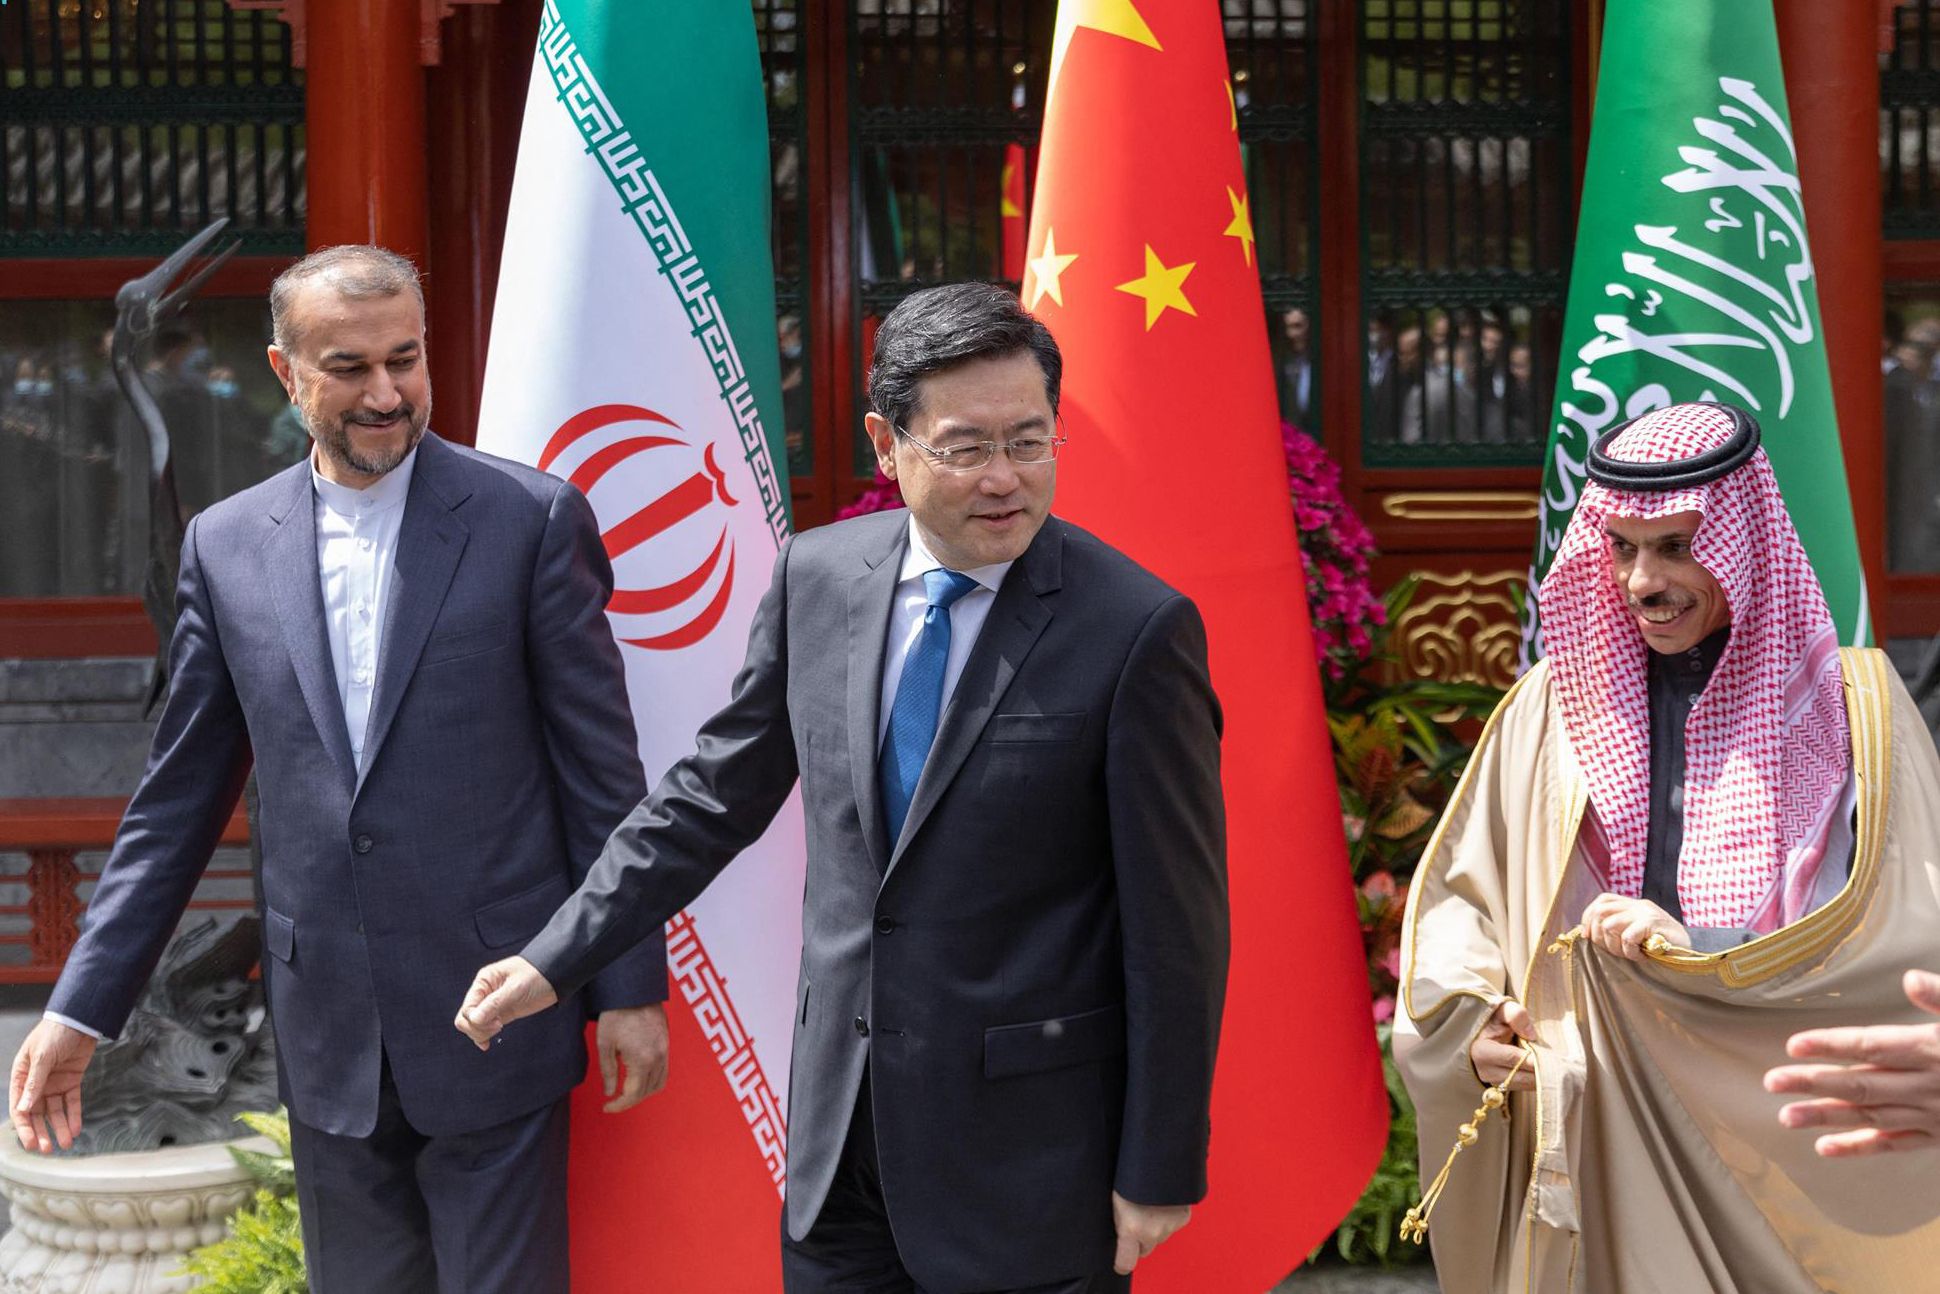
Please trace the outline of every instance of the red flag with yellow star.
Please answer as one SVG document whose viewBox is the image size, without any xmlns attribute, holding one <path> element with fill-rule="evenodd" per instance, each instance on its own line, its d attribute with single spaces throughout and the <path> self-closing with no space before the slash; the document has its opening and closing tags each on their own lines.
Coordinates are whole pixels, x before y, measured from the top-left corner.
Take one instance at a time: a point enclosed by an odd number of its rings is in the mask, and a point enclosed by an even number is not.
<svg viewBox="0 0 1940 1294">
<path fill-rule="evenodd" d="M 1062 414 L 1069 441 L 1061 467 L 1055 511 L 1110 540 L 1195 600 L 1208 623 L 1212 677 L 1224 708 L 1233 959 L 1213 1097 L 1210 1193 L 1187 1227 L 1137 1268 L 1140 1291 L 1250 1291 L 1271 1287 L 1339 1223 L 1371 1175 L 1385 1141 L 1387 1112 L 1291 507 L 1219 6 L 1207 0 L 1062 0 L 1057 14 L 1023 298 L 1056 334 L 1065 358 Z"/>
<path fill-rule="evenodd" d="M 1025 195 L 1025 150 L 1022 144 L 1013 142 L 1006 146 L 1000 184 L 1001 260 L 1001 277 L 1007 280 L 1021 280 L 1025 271 L 1027 229 L 1024 215 Z"/>
</svg>

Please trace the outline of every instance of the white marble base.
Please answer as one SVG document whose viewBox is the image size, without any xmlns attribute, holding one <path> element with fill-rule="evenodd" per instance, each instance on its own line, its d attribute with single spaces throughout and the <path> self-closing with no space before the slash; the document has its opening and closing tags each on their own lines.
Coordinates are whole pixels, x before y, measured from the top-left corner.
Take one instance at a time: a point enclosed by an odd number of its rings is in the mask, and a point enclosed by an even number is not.
<svg viewBox="0 0 1940 1294">
<path fill-rule="evenodd" d="M 0 1189 L 10 1205 L 12 1229 L 0 1238 L 0 1294 L 171 1294 L 192 1288 L 191 1278 L 174 1274 L 189 1250 L 222 1238 L 227 1217 L 254 1195 L 254 1183 L 228 1152 L 229 1143 L 275 1154 L 274 1144 L 263 1138 L 135 1153 L 72 1158 L 42 1157 L 20 1149 L 9 1129 L 0 1144 Z"/>
</svg>

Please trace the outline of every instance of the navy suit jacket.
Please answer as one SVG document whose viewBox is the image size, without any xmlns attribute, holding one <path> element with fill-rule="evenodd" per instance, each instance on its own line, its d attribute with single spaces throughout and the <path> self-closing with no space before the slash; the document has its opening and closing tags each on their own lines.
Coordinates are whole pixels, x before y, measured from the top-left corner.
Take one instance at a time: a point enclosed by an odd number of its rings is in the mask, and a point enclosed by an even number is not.
<svg viewBox="0 0 1940 1294">
<path fill-rule="evenodd" d="M 401 524 L 360 777 L 354 767 L 325 626 L 308 462 L 209 508 L 191 522 L 184 541 L 169 689 L 150 757 L 49 1008 L 112 1036 L 120 1030 L 189 899 L 254 761 L 259 787 L 264 974 L 285 1100 L 296 1119 L 331 1134 L 366 1136 L 375 1125 L 380 1057 L 387 1054 L 405 1116 L 423 1134 L 439 1135 L 487 1128 L 559 1098 L 585 1074 L 585 1014 L 666 997 L 665 942 L 652 930 L 590 983 L 582 1003 L 510 1027 L 488 1058 L 450 1024 L 477 967 L 521 948 L 584 876 L 608 834 L 645 792 L 620 659 L 603 613 L 613 578 L 589 504 L 559 479 L 425 435 L 419 447 Z"/>
<path fill-rule="evenodd" d="M 1142 1204 L 1190 1204 L 1205 1193 L 1209 1098 L 1229 952 L 1224 823 L 1219 774 L 1220 711 L 1208 677 L 1204 629 L 1193 603 L 1088 533 L 1051 517 L 1007 574 L 943 713 L 899 840 L 887 839 L 878 789 L 877 738 L 886 632 L 908 529 L 900 509 L 806 531 L 783 546 L 729 704 L 702 728 L 696 754 L 676 765 L 613 836 L 585 884 L 523 954 L 564 993 L 684 905 L 764 829 L 800 776 L 808 828 L 804 936 L 790 1079 L 787 1224 L 798 1239 L 813 1227 L 834 1179 L 864 1071 L 869 1073 L 882 1185 L 900 1256 L 921 1286 L 938 1294 L 1043 1285 L 1107 1269 L 1113 1257 L 1112 1190 Z"/>
</svg>

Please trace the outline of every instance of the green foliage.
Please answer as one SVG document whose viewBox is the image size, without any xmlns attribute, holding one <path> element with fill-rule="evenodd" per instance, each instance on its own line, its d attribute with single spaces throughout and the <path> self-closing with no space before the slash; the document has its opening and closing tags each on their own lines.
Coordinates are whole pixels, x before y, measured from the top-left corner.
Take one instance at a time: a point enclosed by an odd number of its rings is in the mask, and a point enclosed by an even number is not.
<svg viewBox="0 0 1940 1294">
<path fill-rule="evenodd" d="M 1325 691 L 1352 873 L 1358 882 L 1383 870 L 1403 882 L 1425 849 L 1441 809 L 1466 764 L 1471 745 L 1462 732 L 1463 725 L 1486 718 L 1504 696 L 1501 689 L 1484 684 L 1423 679 L 1403 674 L 1398 659 L 1388 650 L 1390 630 L 1385 627 L 1378 632 L 1372 653 L 1351 665 Z M 1385 625 L 1396 624 L 1415 594 L 1417 581 L 1411 577 L 1397 585 L 1385 599 Z"/>
<path fill-rule="evenodd" d="M 227 1237 L 190 1253 L 179 1273 L 202 1278 L 197 1288 L 212 1294 L 308 1294 L 287 1113 L 281 1110 L 272 1113 L 243 1113 L 237 1119 L 276 1144 L 279 1153 L 270 1154 L 241 1147 L 230 1146 L 231 1154 L 259 1185 L 255 1197 L 229 1218 Z"/>
<path fill-rule="evenodd" d="M 1406 1211 L 1420 1201 L 1420 1187 L 1417 1163 L 1416 1117 L 1391 1056 L 1391 1026 L 1384 1024 L 1377 1027 L 1390 1106 L 1390 1133 L 1380 1164 L 1359 1201 L 1337 1229 L 1334 1247 L 1341 1258 L 1351 1263 L 1378 1263 L 1385 1267 L 1423 1259 L 1427 1250 L 1399 1239 L 1398 1227 Z"/>
<path fill-rule="evenodd" d="M 228 1225 L 229 1234 L 222 1240 L 192 1252 L 179 1273 L 202 1278 L 198 1289 L 216 1294 L 307 1294 L 298 1206 L 294 1196 L 280 1196 L 268 1188 L 261 1188 L 250 1203 L 231 1216 Z"/>
<path fill-rule="evenodd" d="M 230 1153 L 258 1184 L 279 1196 L 294 1196 L 296 1183 L 290 1149 L 291 1136 L 287 1111 L 280 1109 L 272 1112 L 244 1112 L 236 1118 L 256 1133 L 269 1139 L 278 1147 L 278 1153 L 270 1154 L 232 1145 Z"/>
</svg>

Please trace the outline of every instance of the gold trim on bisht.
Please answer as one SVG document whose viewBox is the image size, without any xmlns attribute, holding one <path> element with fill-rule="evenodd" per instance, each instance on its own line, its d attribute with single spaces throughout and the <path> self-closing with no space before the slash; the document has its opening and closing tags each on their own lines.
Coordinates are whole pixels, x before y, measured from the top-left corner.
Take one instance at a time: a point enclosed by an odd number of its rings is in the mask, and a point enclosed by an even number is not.
<svg viewBox="0 0 1940 1294">
<path fill-rule="evenodd" d="M 1891 667 L 1883 651 L 1864 648 L 1841 648 L 1840 658 L 1851 737 L 1853 765 L 1858 784 L 1854 864 L 1846 886 L 1822 907 L 1786 927 L 1719 953 L 1702 953 L 1672 945 L 1659 934 L 1646 939 L 1642 951 L 1656 963 L 1678 972 L 1715 975 L 1729 989 L 1753 985 L 1815 958 L 1849 933 L 1867 906 L 1876 883 L 1887 815 L 1891 762 L 1890 701 L 1886 673 Z"/>
</svg>

